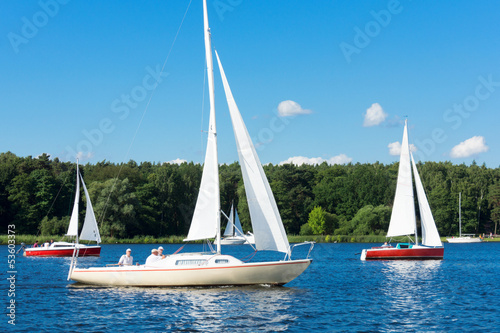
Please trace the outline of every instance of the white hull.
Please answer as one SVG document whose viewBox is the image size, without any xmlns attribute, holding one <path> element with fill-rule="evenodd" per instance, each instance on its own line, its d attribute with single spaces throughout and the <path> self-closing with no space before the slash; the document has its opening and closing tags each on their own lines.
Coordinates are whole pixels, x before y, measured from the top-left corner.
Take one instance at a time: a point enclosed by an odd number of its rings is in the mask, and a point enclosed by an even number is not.
<svg viewBox="0 0 500 333">
<path fill-rule="evenodd" d="M 245 243 L 246 241 L 247 240 L 243 237 L 233 236 L 235 237 L 226 237 L 222 239 L 221 240 L 221 245 L 240 245 Z"/>
<path fill-rule="evenodd" d="M 123 286 L 154 286 L 158 287 L 191 286 L 243 285 L 267 284 L 276 285 L 282 285 L 291 281 L 301 274 L 311 263 L 312 259 L 251 263 L 244 263 L 232 256 L 216 254 L 200 254 L 189 253 L 170 256 L 151 265 L 112 267 L 104 267 L 81 269 L 75 268 L 71 274 L 70 278 L 75 281 L 87 284 L 98 285 Z"/>
<path fill-rule="evenodd" d="M 455 237 L 453 238 L 447 238 L 448 243 L 477 243 L 481 242 L 481 239 L 476 237 Z"/>
</svg>

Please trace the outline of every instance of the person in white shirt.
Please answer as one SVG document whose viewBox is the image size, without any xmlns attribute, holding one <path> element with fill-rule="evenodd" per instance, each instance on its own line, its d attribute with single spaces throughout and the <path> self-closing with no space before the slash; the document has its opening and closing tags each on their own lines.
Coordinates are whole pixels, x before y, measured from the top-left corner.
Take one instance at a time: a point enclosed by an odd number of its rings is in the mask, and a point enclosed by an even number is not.
<svg viewBox="0 0 500 333">
<path fill-rule="evenodd" d="M 159 256 L 158 255 L 158 249 L 153 249 L 151 250 L 151 254 L 147 259 L 145 265 L 148 265 L 153 263 L 157 261 L 162 258 Z"/>
<path fill-rule="evenodd" d="M 158 249 L 158 255 L 160 259 L 163 259 L 167 256 L 163 255 L 163 250 L 164 250 L 162 246 L 161 245 Z"/>
<path fill-rule="evenodd" d="M 131 255 L 131 250 L 132 249 L 128 248 L 125 255 L 122 255 L 119 261 L 118 265 L 132 265 L 133 263 L 133 258 Z"/>
</svg>

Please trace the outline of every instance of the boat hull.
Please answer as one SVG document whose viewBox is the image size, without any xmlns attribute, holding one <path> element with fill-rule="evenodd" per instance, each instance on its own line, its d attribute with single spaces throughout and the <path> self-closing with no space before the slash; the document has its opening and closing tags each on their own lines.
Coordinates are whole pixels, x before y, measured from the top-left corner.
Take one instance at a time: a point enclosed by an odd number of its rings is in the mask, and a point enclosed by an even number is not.
<svg viewBox="0 0 500 333">
<path fill-rule="evenodd" d="M 221 239 L 221 245 L 240 245 L 245 243 L 246 241 L 247 240 L 243 237 L 228 237 Z"/>
<path fill-rule="evenodd" d="M 272 262 L 244 263 L 236 259 L 227 265 L 217 265 L 212 264 L 180 267 L 173 264 L 150 266 L 143 265 L 139 266 L 107 267 L 80 269 L 74 268 L 69 279 L 85 284 L 119 286 L 166 287 L 195 286 L 247 285 L 269 284 L 274 285 L 283 285 L 291 281 L 301 274 L 312 263 L 311 259 Z"/>
<path fill-rule="evenodd" d="M 29 248 L 24 251 L 24 256 L 43 257 L 72 257 L 74 252 L 74 247 L 47 248 L 39 247 L 41 248 Z M 100 256 L 101 246 L 81 246 L 78 255 L 79 257 L 84 256 Z"/>
<path fill-rule="evenodd" d="M 425 260 L 427 259 L 432 260 L 436 260 L 443 259 L 444 253 L 444 248 L 442 247 L 428 248 L 430 247 L 415 247 L 410 248 L 381 248 L 363 249 L 361 256 L 361 260 Z"/>
<path fill-rule="evenodd" d="M 454 238 L 447 238 L 448 243 L 478 243 L 482 241 L 480 238 L 472 237 L 456 237 Z"/>
</svg>

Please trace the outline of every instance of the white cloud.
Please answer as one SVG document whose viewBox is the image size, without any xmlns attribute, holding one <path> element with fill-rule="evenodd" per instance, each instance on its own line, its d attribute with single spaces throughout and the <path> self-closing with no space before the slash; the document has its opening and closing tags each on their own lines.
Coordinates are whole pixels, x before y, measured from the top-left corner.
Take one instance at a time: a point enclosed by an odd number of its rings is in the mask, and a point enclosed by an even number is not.
<svg viewBox="0 0 500 333">
<path fill-rule="evenodd" d="M 81 152 L 78 152 L 76 157 L 78 158 L 76 159 L 82 160 L 89 159 L 93 157 L 94 157 L 94 153 L 92 152 L 84 153 L 80 151 Z"/>
<path fill-rule="evenodd" d="M 365 114 L 364 115 L 364 121 L 363 126 L 365 127 L 369 127 L 378 125 L 385 121 L 386 117 L 387 119 L 388 114 L 384 112 L 382 108 L 378 103 L 373 103 L 371 107 L 367 109 Z"/>
<path fill-rule="evenodd" d="M 291 157 L 286 160 L 279 163 L 279 165 L 290 164 L 294 164 L 298 166 L 305 164 L 312 165 L 321 164 L 326 161 L 328 165 L 339 164 L 346 164 L 352 162 L 352 158 L 351 158 L 344 154 L 340 154 L 340 155 L 332 157 L 328 159 L 324 159 L 320 157 L 311 158 L 300 156 Z"/>
<path fill-rule="evenodd" d="M 296 115 L 303 114 L 309 114 L 313 112 L 310 110 L 304 109 L 297 103 L 291 100 L 287 100 L 279 103 L 278 108 L 278 112 L 280 117 L 296 116 Z"/>
<path fill-rule="evenodd" d="M 483 152 L 487 152 L 490 148 L 486 145 L 484 137 L 480 136 L 475 136 L 471 138 L 464 141 L 452 148 L 450 155 L 453 158 L 460 158 L 469 157 Z"/>
<path fill-rule="evenodd" d="M 389 154 L 395 156 L 399 156 L 401 152 L 401 143 L 399 142 L 393 142 L 388 145 L 389 150 Z M 413 144 L 410 144 L 410 151 L 413 152 L 417 151 L 417 147 Z"/>
<path fill-rule="evenodd" d="M 165 163 L 172 164 L 176 164 L 181 165 L 183 163 L 187 163 L 187 160 L 182 159 L 178 158 L 177 159 L 165 162 Z"/>
</svg>

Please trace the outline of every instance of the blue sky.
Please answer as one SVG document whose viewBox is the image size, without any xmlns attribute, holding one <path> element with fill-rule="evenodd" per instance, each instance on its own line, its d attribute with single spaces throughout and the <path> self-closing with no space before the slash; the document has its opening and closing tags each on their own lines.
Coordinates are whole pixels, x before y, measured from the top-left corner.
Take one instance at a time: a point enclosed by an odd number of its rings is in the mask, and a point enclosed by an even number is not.
<svg viewBox="0 0 500 333">
<path fill-rule="evenodd" d="M 451 161 L 455 164 L 476 162 L 491 167 L 500 166 L 500 78 L 499 3 L 495 1 L 319 1 L 208 0 L 213 46 L 218 51 L 236 100 L 263 163 L 313 163 L 325 161 L 332 163 L 391 163 L 398 160 L 398 144 L 401 140 L 404 120 L 408 115 L 410 142 L 415 145 L 418 159 L 424 161 Z M 19 1 L 10 0 L 0 2 L 0 10 L 5 14 L 0 25 L 0 53 L 1 113 L 0 152 L 11 151 L 20 156 L 47 154 L 65 160 L 73 160 L 78 153 L 83 163 L 109 160 L 114 162 L 187 160 L 202 164 L 205 147 L 209 107 L 205 79 L 201 0 L 153 1 L 93 1 L 61 0 Z M 215 63 L 215 90 L 220 163 L 230 163 L 238 159 L 233 133 L 218 69 Z"/>
</svg>

